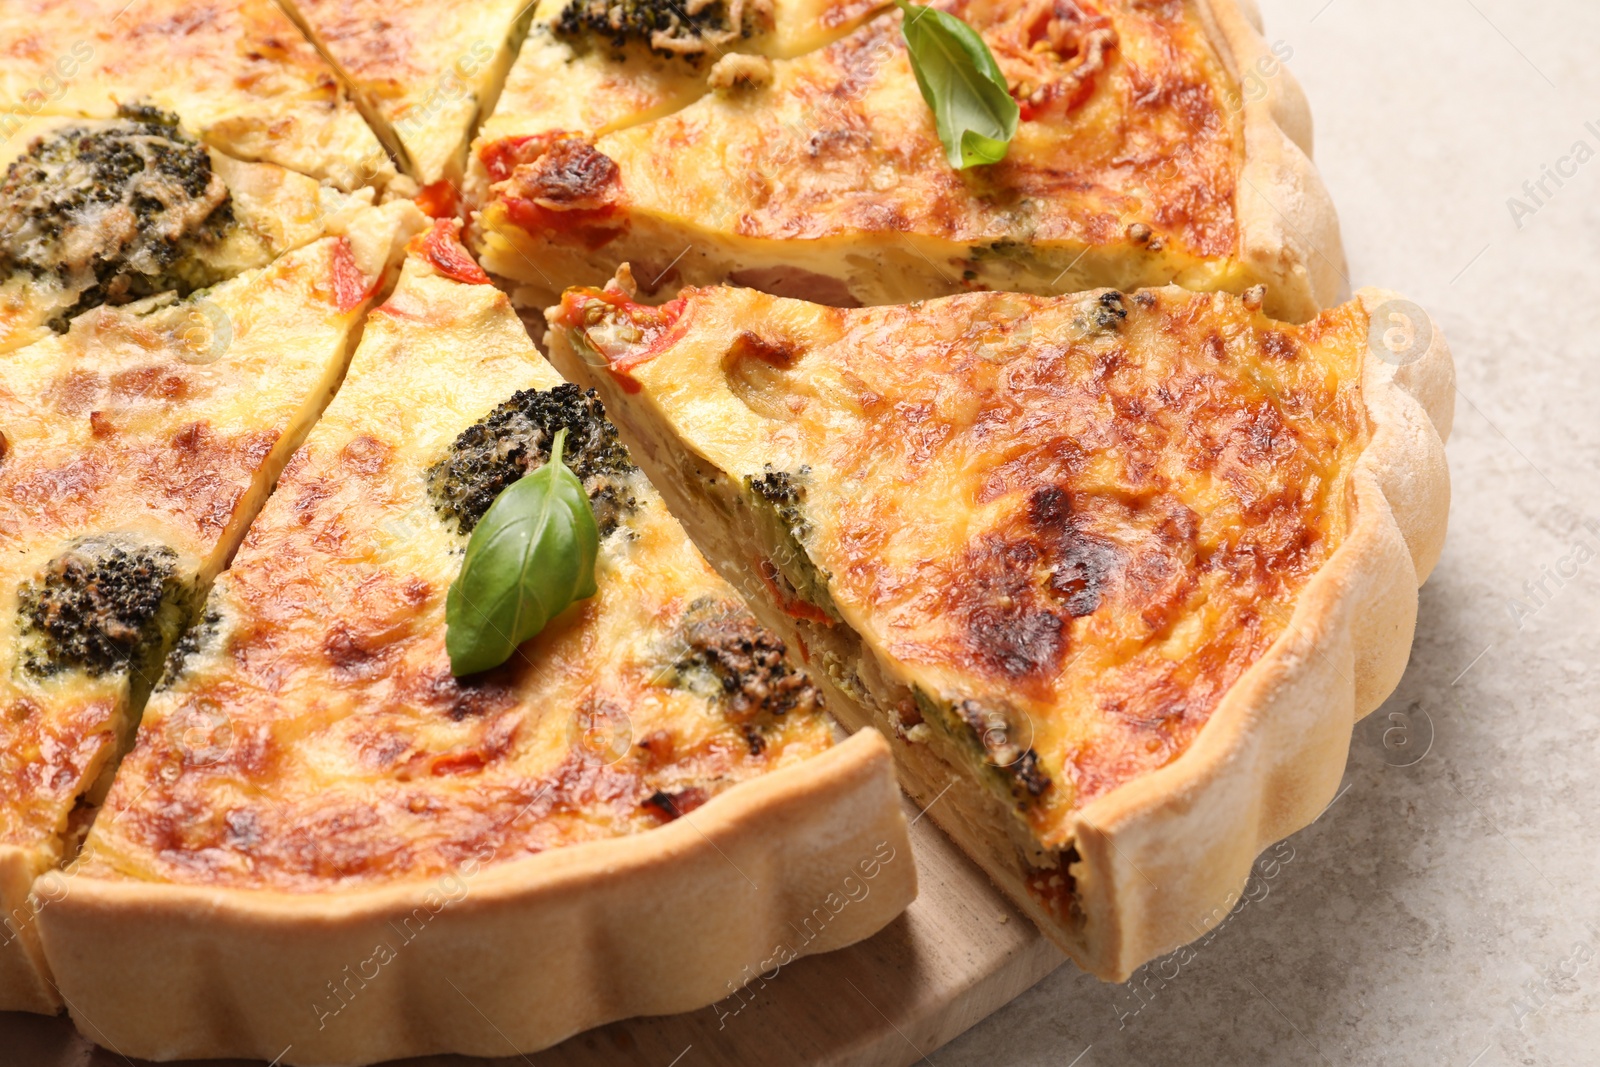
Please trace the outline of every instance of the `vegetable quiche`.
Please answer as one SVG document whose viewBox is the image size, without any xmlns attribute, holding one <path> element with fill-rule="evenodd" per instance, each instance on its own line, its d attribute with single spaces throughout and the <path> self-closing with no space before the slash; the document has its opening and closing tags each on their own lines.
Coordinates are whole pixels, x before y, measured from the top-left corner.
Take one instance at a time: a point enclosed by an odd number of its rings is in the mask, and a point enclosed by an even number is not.
<svg viewBox="0 0 1600 1067">
<path fill-rule="evenodd" d="M 417 212 L 406 203 L 359 214 L 346 234 L 319 240 L 186 301 L 163 296 L 79 316 L 69 331 L 0 357 L 0 719 L 0 891 L 7 923 L 0 955 L 0 1006 L 50 1011 L 60 1004 L 42 973 L 29 881 L 73 852 L 91 806 L 98 802 L 165 649 L 176 637 L 191 606 L 226 563 L 290 453 L 302 438 L 339 381 L 360 314 Z"/>
<path fill-rule="evenodd" d="M 338 70 L 365 117 L 399 163 L 401 172 L 434 191 L 430 195 L 443 207 L 453 207 L 455 191 L 463 179 L 468 140 L 475 125 L 491 108 L 527 25 L 531 0 L 476 0 L 472 3 L 444 3 L 422 0 L 283 0 L 284 9 Z"/>
<path fill-rule="evenodd" d="M 527 35 L 496 106 L 474 140 L 466 192 L 469 208 L 475 210 L 476 249 L 495 273 L 531 284 L 529 300 L 540 306 L 556 298 L 567 278 L 543 263 L 548 250 L 521 247 L 544 228 L 541 212 L 552 206 L 489 192 L 491 184 L 502 186 L 514 168 L 551 152 L 542 165 L 581 168 L 597 158 L 588 150 L 596 137 L 680 110 L 715 87 L 734 92 L 770 77 L 773 58 L 801 55 L 844 35 L 876 10 L 879 0 L 724 0 L 684 6 L 670 0 L 539 0 Z"/>
<path fill-rule="evenodd" d="M 393 164 L 340 85 L 334 73 L 272 0 L 8 0 L 0 6 L 0 132 L 9 140 L 28 118 L 54 116 L 112 118 L 125 106 L 149 105 L 174 114 L 207 144 L 241 160 L 272 162 L 350 190 L 367 184 L 382 188 L 395 174 Z"/>
<path fill-rule="evenodd" d="M 869 938 L 917 893 L 900 785 L 1062 950 L 1107 980 L 1205 931 L 1262 847 L 1310 822 L 1336 786 L 1353 724 L 1395 686 L 1444 530 L 1453 370 L 1439 331 L 1396 294 L 1364 289 L 1347 303 L 1337 218 L 1313 166 L 1307 105 L 1245 0 L 97 0 L 0 2 L 0 982 L 0 1011 L 69 1012 L 84 1034 L 126 1056 L 355 1064 L 406 1056 L 532 1052 L 615 1018 L 701 1009 L 769 967 Z M 1402 319 L 1421 341 L 1393 346 Z"/>
<path fill-rule="evenodd" d="M 1453 375 L 1442 339 L 1400 361 L 1379 344 L 1400 298 L 1373 289 L 1297 328 L 1261 315 L 1259 296 L 1195 295 L 1175 288 L 1043 298 L 1016 294 L 971 294 L 904 306 L 845 311 L 734 288 L 692 289 L 660 308 L 637 304 L 619 286 L 572 290 L 549 313 L 551 357 L 566 375 L 597 387 L 639 459 L 708 556 L 802 656 L 843 721 L 891 733 L 906 788 L 1042 929 L 1090 972 L 1120 981 L 1142 962 L 1202 934 L 1263 847 L 1308 823 L 1333 794 L 1344 766 L 1352 725 L 1390 693 L 1406 663 L 1419 587 L 1440 553 L 1449 494 L 1441 437 L 1449 432 Z"/>
<path fill-rule="evenodd" d="M 874 0 L 723 0 L 685 7 L 660 0 L 541 0 L 535 8 L 530 32 L 509 74 L 500 101 L 478 133 L 474 163 L 476 181 L 502 180 L 519 147 L 532 138 L 571 136 L 592 138 L 676 111 L 718 86 L 726 89 L 770 69 L 770 59 L 801 55 L 849 32 L 880 5 Z"/>
<path fill-rule="evenodd" d="M 170 290 L 184 294 L 268 263 L 281 254 L 321 236 L 365 201 L 273 164 L 240 161 L 199 143 L 172 115 L 149 107 L 125 109 L 114 119 L 37 118 L 26 121 L 5 143 L 5 174 L 0 189 L 0 354 L 38 339 L 48 330 L 63 332 L 74 315 L 106 303 L 121 304 Z"/>
<path fill-rule="evenodd" d="M 817 690 L 698 554 L 623 449 L 598 403 L 543 363 L 504 294 L 491 287 L 442 221 L 415 242 L 395 294 L 370 316 L 344 385 L 300 450 L 177 652 L 61 895 L 40 912 L 46 951 L 73 1015 L 128 1054 L 150 1057 L 251 1056 L 297 1063 L 359 1062 L 445 1050 L 491 1055 L 542 1048 L 578 1030 L 625 1015 L 689 1010 L 713 1000 L 844 883 L 873 874 L 872 891 L 823 925 L 810 950 L 837 948 L 877 931 L 914 896 L 915 878 L 887 743 L 870 730 L 836 746 Z M 567 463 L 585 482 L 602 535 L 596 597 L 572 607 L 501 669 L 457 680 L 445 652 L 445 596 L 470 531 L 500 488 L 546 461 L 555 432 L 565 427 Z"/>
<path fill-rule="evenodd" d="M 608 132 L 576 103 L 522 120 L 514 113 L 491 118 L 474 151 L 487 184 L 474 190 L 474 244 L 488 270 L 526 288 L 525 301 L 551 300 L 551 284 L 602 284 L 623 261 L 656 299 L 669 298 L 679 285 L 727 281 L 840 306 L 888 303 L 981 289 L 1053 293 L 1176 283 L 1192 289 L 1241 292 L 1265 283 L 1265 309 L 1272 316 L 1302 322 L 1338 297 L 1344 261 L 1333 209 L 1310 161 L 1310 121 L 1300 90 L 1232 0 L 1033 2 L 940 0 L 981 34 L 1022 114 L 1004 161 L 961 172 L 949 167 L 908 58 L 899 11 L 884 13 L 838 41 L 764 70 L 660 118 Z M 654 97 L 649 65 L 636 60 L 612 78 Z M 508 89 L 502 112 L 518 98 Z"/>
</svg>

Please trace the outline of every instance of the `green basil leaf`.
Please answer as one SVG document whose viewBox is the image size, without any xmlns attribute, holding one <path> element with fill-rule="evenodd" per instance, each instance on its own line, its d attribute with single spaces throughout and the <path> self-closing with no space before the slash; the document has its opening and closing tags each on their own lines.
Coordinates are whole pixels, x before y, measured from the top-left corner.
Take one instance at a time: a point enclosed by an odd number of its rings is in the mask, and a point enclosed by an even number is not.
<svg viewBox="0 0 1600 1067">
<path fill-rule="evenodd" d="M 507 661 L 522 642 L 538 634 L 550 620 L 574 602 L 596 594 L 595 569 L 599 538 L 591 504 L 580 480 L 561 460 L 567 432 L 564 427 L 555 435 L 550 461 L 505 489 L 490 506 L 471 534 L 460 572 L 448 590 L 446 606 L 446 644 L 453 674 L 458 677 L 493 668 Z"/>
<path fill-rule="evenodd" d="M 951 167 L 958 169 L 1002 161 L 1017 130 L 1020 111 L 990 50 L 976 31 L 957 17 L 936 9 L 895 0 L 904 15 L 902 28 L 912 67 L 922 96 L 934 114 L 939 135 Z"/>
</svg>

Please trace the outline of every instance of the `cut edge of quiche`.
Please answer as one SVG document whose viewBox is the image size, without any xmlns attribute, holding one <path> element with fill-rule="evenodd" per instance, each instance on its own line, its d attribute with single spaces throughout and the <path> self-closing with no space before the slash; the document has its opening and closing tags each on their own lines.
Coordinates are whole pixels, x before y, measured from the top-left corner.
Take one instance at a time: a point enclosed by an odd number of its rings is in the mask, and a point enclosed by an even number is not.
<svg viewBox="0 0 1600 1067">
<path fill-rule="evenodd" d="M 513 310 L 440 222 L 418 239 L 390 301 L 373 311 L 343 387 L 295 458 L 207 607 L 218 619 L 171 668 L 78 862 L 37 882 L 44 950 L 75 1019 L 128 1054 L 153 1058 L 282 1057 L 282 1063 L 362 1063 L 445 1051 L 489 1056 L 540 1049 L 608 1020 L 697 1009 L 738 987 L 746 973 L 851 944 L 880 930 L 916 896 L 916 874 L 887 741 L 870 729 L 841 740 L 817 701 L 785 707 L 783 679 L 763 672 L 747 695 L 765 708 L 740 735 L 726 677 L 656 668 L 678 656 L 674 628 L 704 600 L 725 598 L 736 625 L 723 655 L 746 656 L 753 618 L 703 561 L 638 472 L 596 467 L 590 496 L 618 521 L 601 543 L 600 594 L 558 616 L 517 661 L 473 679 L 451 679 L 443 649 L 443 594 L 463 539 L 438 501 L 433 456 L 465 448 L 461 479 L 480 477 L 488 426 L 513 434 L 491 445 L 534 448 L 523 420 L 575 418 L 569 410 L 493 404 L 512 390 L 582 395 L 543 361 Z M 563 731 L 570 700 L 602 708 L 611 693 L 630 720 L 628 742 L 610 764 L 585 754 L 589 734 Z M 542 821 L 612 820 L 643 797 L 633 830 L 528 852 Z M 575 433 L 566 455 L 578 470 L 614 452 L 615 442 Z M 638 797 L 618 790 L 645 766 Z M 381 816 L 363 825 L 340 800 Z M 425 392 L 435 400 L 426 411 L 405 404 Z M 452 494 L 451 515 L 478 498 Z"/>
<path fill-rule="evenodd" d="M 238 0 L 196 8 L 185 0 L 142 0 L 136 5 L 114 0 L 80 0 L 75 4 L 35 5 L 0 11 L 0 36 L 27 40 L 26 53 L 12 52 L 13 68 L 0 78 L 0 135 L 8 137 L 27 119 L 44 115 L 110 118 L 123 106 L 153 105 L 176 113 L 208 143 L 239 159 L 276 163 L 351 192 L 368 185 L 381 190 L 397 175 L 391 159 L 330 68 L 275 0 Z"/>
<path fill-rule="evenodd" d="M 403 174 L 423 187 L 449 188 L 452 203 L 465 177 L 468 144 L 477 126 L 492 110 L 533 18 L 534 3 L 512 0 L 453 9 L 442 27 L 438 6 L 415 1 L 385 6 L 360 0 L 277 0 L 287 16 L 336 73 L 367 124 Z"/>
<path fill-rule="evenodd" d="M 793 459 L 788 427 L 765 432 L 752 425 L 798 419 L 805 402 L 823 405 L 875 405 L 880 414 L 899 402 L 868 383 L 786 379 L 781 368 L 803 365 L 807 322 L 817 321 L 816 306 L 752 294 L 748 305 L 698 330 L 695 303 L 718 290 L 687 290 L 681 302 L 654 309 L 631 302 L 620 283 L 607 291 L 575 290 L 548 312 L 550 357 L 568 378 L 598 389 L 635 455 L 709 559 L 751 602 L 761 620 L 801 651 L 836 716 L 852 728 L 876 724 L 892 741 L 903 787 L 1054 943 L 1102 980 L 1124 980 L 1143 962 L 1197 938 L 1228 914 L 1260 850 L 1310 823 L 1331 799 L 1343 772 L 1353 725 L 1391 693 L 1407 663 L 1419 588 L 1441 553 L 1450 494 L 1443 442 L 1451 427 L 1454 370 L 1442 333 L 1421 310 L 1390 291 L 1368 289 L 1300 329 L 1338 331 L 1361 353 L 1357 381 L 1368 436 L 1346 476 L 1344 528 L 1331 552 L 1294 593 L 1274 639 L 1220 694 L 1182 748 L 1109 782 L 1043 766 L 1013 717 L 987 718 L 983 699 L 1013 695 L 1036 715 L 1028 728 L 1040 734 L 1039 704 L 1025 702 L 1035 675 L 1004 661 L 992 670 L 1016 683 L 991 685 L 941 734 L 922 725 L 933 712 L 917 689 L 951 661 L 916 630 L 891 631 L 852 600 L 848 609 L 830 597 L 840 574 L 810 582 L 787 563 L 808 560 L 808 512 L 784 513 L 792 483 L 774 484 L 758 509 L 738 479 L 773 480 L 757 468 L 728 470 L 726 456 L 752 460 L 761 440 Z M 918 575 L 937 574 L 954 583 L 982 581 L 983 574 L 956 566 L 946 575 L 919 539 L 903 551 L 865 518 L 886 499 L 869 457 L 856 457 L 854 489 L 834 489 L 829 499 L 861 498 L 846 534 L 860 549 L 848 559 L 916 622 L 918 597 L 937 598 L 947 587 L 919 585 Z M 1085 594 L 1090 602 L 1069 614 L 1091 616 L 1102 590 L 1096 552 L 1113 542 L 1092 535 L 1070 546 L 1049 580 L 1068 603 Z M 1005 656 L 1027 660 L 1050 630 L 1021 615 L 982 622 L 977 635 L 997 638 Z M 884 438 L 877 447 L 892 451 L 939 450 L 941 419 L 907 400 L 906 443 Z M 1070 298 L 1088 309 L 1067 328 L 1076 333 L 1120 326 L 1121 295 L 1092 293 Z M 1042 823 L 1029 823 L 1030 803 L 1050 787 L 1054 773 L 1091 798 Z M 875 311 L 964 324 L 975 295 Z M 1096 472 L 1105 452 L 1051 452 L 1033 441 L 1034 451 L 1014 461 Z M 1188 298 L 1204 316 L 1207 301 L 1239 315 L 1240 300 L 1152 290 L 1154 300 Z M 1287 353 L 1298 330 L 1255 316 L 1255 330 Z M 1067 502 L 1048 493 L 1028 503 L 1058 527 Z M 959 377 L 931 405 L 963 410 Z M 1258 448 L 1279 447 L 1286 429 L 1262 423 Z M 1163 572 L 1157 559 L 1129 581 L 1157 588 Z M 1158 743 L 1167 722 L 1121 731 Z M 1140 365 L 1108 348 L 1102 370 Z M 776 324 L 792 331 L 780 342 L 763 335 Z M 741 330 L 724 356 L 710 351 Z M 844 439 L 831 439 L 834 460 L 845 454 Z M 899 571 L 877 564 L 911 555 Z M 977 338 L 1002 353 L 1005 338 Z M 937 466 L 917 476 L 941 485 Z M 890 656 L 885 633 L 904 638 Z M 1015 473 L 991 471 L 1002 489 Z M 1136 703 L 1138 678 L 1121 696 Z"/>
<path fill-rule="evenodd" d="M 512 284 L 514 297 L 529 306 L 552 304 L 566 284 L 601 285 L 626 261 L 650 300 L 665 300 L 682 285 L 738 284 L 840 306 L 896 303 L 978 289 L 1056 294 L 1106 286 L 1127 289 L 1173 283 L 1199 291 L 1242 292 L 1266 284 L 1265 310 L 1275 318 L 1302 323 L 1349 293 L 1337 214 L 1311 159 L 1311 116 L 1302 90 L 1263 38 L 1253 5 L 1232 0 L 1197 0 L 1186 6 L 1208 46 L 1196 62 L 1220 65 L 1230 83 L 1211 103 L 1209 119 L 1230 128 L 1236 144 L 1228 198 L 1235 235 L 1229 254 L 1198 253 L 1110 194 L 1133 195 L 1140 183 L 1101 196 L 1102 218 L 1089 211 L 1072 225 L 1116 230 L 1090 239 L 1019 236 L 1007 219 L 1020 208 L 1012 200 L 1068 198 L 1071 173 L 1054 174 L 1050 155 L 1028 156 L 1028 122 L 1013 141 L 1012 162 L 1027 157 L 1043 190 L 984 187 L 982 173 L 1004 173 L 1010 162 L 961 173 L 957 182 L 903 195 L 878 170 L 894 167 L 905 146 L 873 144 L 876 171 L 844 157 L 862 153 L 856 113 L 835 120 L 827 112 L 854 93 L 883 91 L 875 57 L 898 49 L 898 14 L 890 10 L 822 49 L 775 62 L 775 84 L 696 98 L 640 123 L 589 131 L 492 115 L 475 142 L 468 198 L 472 213 L 471 244 L 488 271 Z M 874 101 L 882 115 L 922 106 L 906 71 L 891 102 Z M 753 113 L 776 108 L 779 115 L 758 137 L 737 132 Z M 936 151 L 915 157 L 916 168 L 945 166 Z M 929 132 L 916 133 L 917 151 L 938 149 Z M 788 172 L 803 168 L 823 176 L 811 184 Z M 1161 181 L 1159 165 L 1142 164 L 1146 180 Z M 1064 219 L 1046 214 L 1043 224 L 1059 230 Z M 1159 122 L 1184 122 L 1170 106 Z M 724 156 L 733 157 L 726 173 L 715 169 Z M 1079 84 L 1070 77 L 1056 87 L 1064 92 Z M 939 221 L 919 227 L 922 211 Z M 696 168 L 703 157 L 713 177 Z"/>
</svg>

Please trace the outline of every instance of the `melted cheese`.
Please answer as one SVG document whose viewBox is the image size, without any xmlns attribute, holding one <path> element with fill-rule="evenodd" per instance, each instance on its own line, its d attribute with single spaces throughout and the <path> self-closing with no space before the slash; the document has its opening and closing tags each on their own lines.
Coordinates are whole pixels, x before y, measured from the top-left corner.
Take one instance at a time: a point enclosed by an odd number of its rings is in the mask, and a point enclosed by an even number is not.
<svg viewBox="0 0 1600 1067">
<path fill-rule="evenodd" d="M 383 127 L 389 144 L 401 146 L 407 174 L 424 184 L 446 181 L 458 186 L 463 179 L 467 140 L 478 118 L 491 110 L 525 28 L 531 7 L 526 0 L 479 0 L 473 3 L 440 4 L 434 0 L 294 0 L 289 9 L 335 64 L 366 105 L 368 119 Z"/>
<path fill-rule="evenodd" d="M 382 186 L 394 175 L 393 165 L 327 66 L 272 0 L 9 0 L 0 7 L 0 129 L 8 138 L 30 117 L 63 115 L 110 118 L 121 104 L 152 104 L 176 114 L 209 144 L 240 159 L 269 161 L 350 189 L 369 184 Z"/>
<path fill-rule="evenodd" d="M 788 579 L 769 586 L 777 605 L 822 627 L 849 627 L 881 670 L 918 698 L 892 710 L 903 724 L 928 720 L 1001 768 L 1034 836 L 1060 848 L 1073 809 L 1181 755 L 1228 689 L 1285 629 L 1299 591 L 1339 544 L 1349 523 L 1347 482 L 1367 434 L 1358 380 L 1368 324 L 1358 304 L 1330 310 L 1302 328 L 1273 322 L 1234 298 L 1166 290 L 1054 298 L 978 293 L 910 306 L 846 311 L 719 287 L 694 291 L 657 310 L 589 290 L 572 291 L 553 315 L 560 350 L 608 360 L 619 397 L 638 390 L 624 421 L 681 455 L 687 491 L 706 500 L 705 522 L 759 509 L 774 471 L 792 487 L 782 533 L 739 546 L 749 570 Z"/>
<path fill-rule="evenodd" d="M 830 728 L 817 707 L 750 719 L 731 712 L 720 685 L 692 685 L 678 677 L 687 618 L 707 614 L 753 626 L 733 591 L 715 577 L 641 477 L 631 489 L 640 506 L 601 546 L 597 596 L 566 611 L 504 667 L 467 681 L 452 678 L 445 648 L 445 599 L 467 539 L 442 519 L 429 494 L 426 474 L 460 433 L 520 389 L 549 389 L 561 380 L 538 356 L 504 294 L 487 285 L 456 282 L 467 259 L 436 234 L 417 243 L 394 296 L 370 316 L 346 382 L 292 463 L 208 603 L 208 617 L 174 681 L 157 691 L 86 846 L 84 869 L 100 875 L 299 890 L 417 878 L 452 870 L 468 856 L 508 859 L 561 845 L 648 829 L 755 774 L 805 758 L 831 744 Z"/>
<path fill-rule="evenodd" d="M 474 140 L 468 196 L 476 207 L 486 201 L 490 184 L 503 181 L 518 163 L 552 140 L 573 136 L 593 138 L 676 112 L 709 92 L 708 80 L 720 56 L 747 55 L 780 58 L 809 53 L 855 28 L 880 5 L 874 0 L 773 0 L 769 4 L 746 3 L 749 33 L 698 55 L 676 55 L 652 50 L 641 42 L 628 41 L 620 46 L 589 33 L 574 35 L 560 32 L 561 16 L 572 0 L 539 0 L 528 35 L 510 71 L 498 103 Z M 535 283 L 557 295 L 560 285 L 575 280 L 562 275 L 555 285 L 511 246 L 516 239 L 498 213 L 480 217 L 474 243 L 490 269 L 507 277 Z"/>
<path fill-rule="evenodd" d="M 199 593 L 227 561 L 283 464 L 326 402 L 344 368 L 349 338 L 384 267 L 387 247 L 408 209 L 367 210 L 348 237 L 323 239 L 184 302 L 161 298 L 85 314 L 66 335 L 50 337 L 0 360 L 0 663 L 0 842 L 54 851 L 71 807 L 107 762 L 149 682 L 130 664 L 97 676 L 75 668 L 41 677 L 25 668 L 18 597 L 22 583 L 40 581 L 50 560 L 82 538 L 106 536 L 173 551 L 178 584 Z"/>
<path fill-rule="evenodd" d="M 1071 18 L 1045 4 L 952 0 L 942 5 L 979 29 L 1023 108 L 1023 121 L 1003 163 L 958 172 L 950 168 L 913 75 L 895 11 L 877 18 L 843 39 L 797 59 L 777 62 L 770 87 L 706 96 L 664 118 L 598 136 L 587 195 L 576 201 L 531 145 L 490 176 L 503 179 L 485 195 L 480 240 L 489 269 L 537 287 L 547 278 L 599 285 L 626 261 L 642 284 L 667 296 L 681 284 L 736 283 L 845 306 L 897 302 L 982 288 L 1057 294 L 1105 285 L 1126 289 L 1175 282 L 1194 289 L 1242 291 L 1260 280 L 1240 262 L 1235 200 L 1244 147 L 1236 90 L 1191 6 L 1106 0 L 1074 5 Z"/>
<path fill-rule="evenodd" d="M 509 74 L 501 99 L 477 138 L 480 153 L 501 140 L 559 131 L 593 137 L 675 111 L 707 92 L 707 75 L 719 56 L 731 53 L 781 58 L 805 54 L 845 34 L 880 6 L 873 0 L 774 0 L 769 4 L 746 3 L 749 33 L 698 55 L 682 56 L 652 50 L 631 40 L 619 46 L 590 32 L 574 35 L 560 32 L 561 16 L 572 0 L 539 0 L 530 32 Z"/>
<path fill-rule="evenodd" d="M 369 195 L 349 196 L 298 173 L 273 164 L 241 162 L 215 149 L 208 149 L 213 173 L 225 184 L 232 221 L 216 241 L 192 242 L 187 251 L 196 285 L 214 284 L 250 269 L 265 266 L 281 254 L 315 240 L 361 211 Z M 42 338 L 51 319 L 73 307 L 82 293 L 82 287 L 64 283 L 60 276 L 17 272 L 0 278 L 0 354 Z M 63 130 L 95 128 L 95 121 L 57 117 L 32 119 L 18 129 L 0 151 L 0 169 L 8 165 L 40 139 L 59 135 Z"/>
</svg>

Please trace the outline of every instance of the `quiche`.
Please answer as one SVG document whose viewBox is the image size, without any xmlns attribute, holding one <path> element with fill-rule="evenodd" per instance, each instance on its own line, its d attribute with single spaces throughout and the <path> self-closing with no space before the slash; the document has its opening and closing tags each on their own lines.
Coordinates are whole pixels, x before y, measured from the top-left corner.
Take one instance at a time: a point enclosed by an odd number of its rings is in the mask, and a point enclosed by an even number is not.
<svg viewBox="0 0 1600 1067">
<path fill-rule="evenodd" d="M 0 902 L 8 921 L 0 956 L 0 1009 L 56 1010 L 60 1004 L 42 969 L 31 879 L 71 856 L 165 655 L 209 583 L 227 562 L 274 480 L 339 381 L 362 312 L 418 213 L 404 203 L 355 215 L 344 234 L 321 239 L 183 301 L 167 294 L 119 307 L 102 307 L 75 318 L 70 329 L 0 358 Z"/>
<path fill-rule="evenodd" d="M 442 220 L 414 245 L 394 295 L 370 316 L 345 383 L 289 466 L 168 668 L 80 856 L 39 918 L 55 979 L 78 1021 L 126 1054 L 161 1059 L 234 1055 L 293 1063 L 352 1063 L 447 1051 L 489 1055 L 540 1048 L 618 1016 L 690 1010 L 718 998 L 777 943 L 823 952 L 876 932 L 915 895 L 914 871 L 887 742 L 869 730 L 836 745 L 817 690 L 696 551 L 620 443 L 598 402 L 543 363 L 506 296 L 488 283 Z M 594 597 L 572 606 L 500 669 L 455 679 L 445 647 L 445 601 L 470 532 L 501 488 L 544 463 L 560 428 L 568 430 L 565 459 L 589 493 L 602 537 Z"/>
<path fill-rule="evenodd" d="M 32 342 L 49 331 L 64 332 L 73 316 L 106 303 L 125 303 L 170 290 L 183 295 L 270 262 L 280 254 L 323 236 L 332 220 L 360 211 L 370 195 L 347 195 L 275 164 L 243 162 L 198 142 L 169 112 L 127 108 L 115 119 L 36 118 L 26 121 L 6 143 L 4 180 L 0 185 L 0 354 Z"/>
<path fill-rule="evenodd" d="M 649 121 L 609 130 L 568 107 L 522 122 L 491 118 L 477 148 L 487 185 L 474 195 L 474 243 L 487 269 L 528 290 L 522 300 L 553 299 L 552 283 L 600 285 L 626 261 L 646 293 L 665 300 L 680 286 L 730 282 L 843 307 L 901 302 L 981 289 L 1043 294 L 1160 285 L 1239 293 L 1264 283 L 1266 313 L 1299 323 L 1337 299 L 1343 285 L 1343 258 L 1334 211 L 1310 160 L 1310 118 L 1297 85 L 1232 0 L 1086 0 L 1076 3 L 939 0 L 938 7 L 963 19 L 983 36 L 1021 109 L 1021 121 L 1004 162 L 960 171 L 950 168 L 908 59 L 898 9 L 882 14 L 840 39 Z M 634 64 L 626 85 L 648 84 L 647 66 Z"/>
<path fill-rule="evenodd" d="M 478 176 L 498 179 L 516 145 L 528 138 L 561 134 L 594 137 L 674 112 L 719 85 L 729 88 L 740 70 L 751 72 L 770 67 L 767 59 L 805 54 L 855 28 L 880 5 L 874 0 L 721 0 L 685 7 L 668 0 L 537 0 L 529 33 L 510 71 L 499 102 L 479 131 L 474 165 Z"/>
<path fill-rule="evenodd" d="M 737 92 L 771 76 L 772 59 L 802 55 L 850 32 L 879 7 L 878 0 L 713 0 L 709 3 L 681 5 L 674 0 L 538 0 L 527 36 L 508 75 L 500 99 L 474 140 L 466 192 L 469 210 L 486 207 L 490 185 L 503 183 L 514 168 L 555 146 L 562 152 L 610 132 L 673 113 L 714 89 Z M 559 295 L 559 276 L 518 254 L 519 230 L 538 232 L 544 224 L 520 206 L 506 216 L 507 205 L 496 195 L 497 206 L 478 213 L 475 248 L 497 274 L 533 284 L 549 300 Z"/>
<path fill-rule="evenodd" d="M 905 788 L 1046 934 L 1091 973 L 1120 982 L 1143 962 L 1193 939 L 1226 913 L 1261 848 L 1309 823 L 1335 793 L 1354 723 L 1392 691 L 1406 663 L 1420 585 L 1439 556 L 1449 496 L 1442 441 L 1449 429 L 1454 373 L 1440 333 L 1397 295 L 1371 289 L 1297 327 L 1264 316 L 1259 290 L 1239 297 L 1169 288 L 1060 297 L 975 293 L 886 308 L 838 309 L 726 286 L 691 290 L 661 307 L 635 303 L 623 285 L 569 291 L 549 313 L 551 358 L 568 377 L 597 389 L 641 463 L 707 555 L 805 662 L 844 723 L 890 734 Z M 1412 348 L 1389 346 L 1397 314 L 1409 315 Z"/>
<path fill-rule="evenodd" d="M 0 130 L 8 140 L 30 118 L 55 116 L 113 118 L 126 106 L 152 106 L 174 114 L 207 144 L 241 160 L 272 162 L 350 190 L 366 185 L 382 188 L 395 174 L 393 164 L 330 68 L 272 0 L 9 0 L 0 7 Z"/>
<path fill-rule="evenodd" d="M 284 9 L 340 74 L 358 107 L 399 163 L 401 172 L 434 191 L 429 195 L 448 209 L 463 178 L 468 140 L 478 121 L 490 111 L 526 28 L 533 5 L 527 0 L 478 0 L 469 4 L 447 4 L 418 0 L 283 0 Z"/>
</svg>

